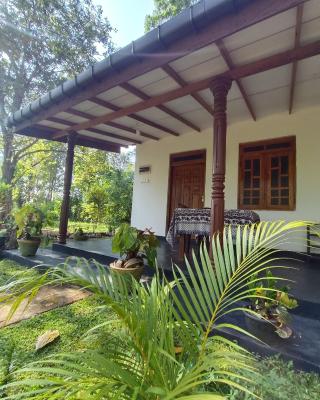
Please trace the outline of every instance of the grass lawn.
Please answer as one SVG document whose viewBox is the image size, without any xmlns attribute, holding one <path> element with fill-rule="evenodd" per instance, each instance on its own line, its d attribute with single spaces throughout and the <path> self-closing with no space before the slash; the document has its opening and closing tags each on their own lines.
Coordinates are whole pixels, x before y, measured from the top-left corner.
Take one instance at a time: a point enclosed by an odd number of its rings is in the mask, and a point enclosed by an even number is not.
<svg viewBox="0 0 320 400">
<path fill-rule="evenodd" d="M 76 229 L 80 228 L 85 232 L 91 233 L 94 232 L 99 232 L 99 233 L 108 231 L 106 224 L 100 223 L 96 224 L 88 222 L 87 222 L 68 221 L 68 231 L 69 233 L 73 233 Z M 44 229 L 55 230 L 59 230 L 59 225 L 57 221 L 57 224 L 53 227 L 44 227 Z"/>
<path fill-rule="evenodd" d="M 4 363 L 9 354 L 13 350 L 12 357 L 15 366 L 20 366 L 28 362 L 38 360 L 55 352 L 66 352 L 79 350 L 87 345 L 83 339 L 83 335 L 91 328 L 103 322 L 108 318 L 112 318 L 112 314 L 108 311 L 100 309 L 101 303 L 93 296 L 72 304 L 43 313 L 32 318 L 4 328 L 0 329 L 0 384 L 3 377 L 3 372 L 1 367 Z M 11 261 L 4 260 L 0 262 L 0 286 L 15 276 L 19 277 L 26 269 Z M 50 329 L 58 329 L 61 336 L 56 342 L 43 349 L 38 352 L 35 351 L 35 343 L 38 336 Z M 35 270 L 28 270 L 30 274 L 36 274 Z"/>
<path fill-rule="evenodd" d="M 88 346 L 94 346 L 95 342 L 88 343 L 83 340 L 83 336 L 90 328 L 107 320 L 114 318 L 110 310 L 100 307 L 101 303 L 92 296 L 84 300 L 42 314 L 8 327 L 0 329 L 0 385 L 6 371 L 6 360 L 11 352 L 15 367 L 20 366 L 28 362 L 38 360 L 55 352 L 71 352 L 79 350 Z M 262 400 L 320 400 L 320 375 L 304 373 L 295 371 L 290 363 L 284 362 L 276 358 L 259 359 L 258 366 L 261 375 L 249 389 L 259 395 Z M 61 336 L 57 342 L 38 352 L 35 352 L 35 342 L 37 337 L 48 329 L 59 329 Z M 23 273 L 26 269 L 10 261 L 5 260 L 0 262 L 0 286 L 8 280 Z M 227 400 L 255 400 L 255 397 L 234 390 L 227 396 Z M 102 340 L 110 336 L 115 336 L 117 332 L 111 332 L 110 329 L 102 335 Z M 29 274 L 35 274 L 35 270 L 29 270 Z"/>
</svg>

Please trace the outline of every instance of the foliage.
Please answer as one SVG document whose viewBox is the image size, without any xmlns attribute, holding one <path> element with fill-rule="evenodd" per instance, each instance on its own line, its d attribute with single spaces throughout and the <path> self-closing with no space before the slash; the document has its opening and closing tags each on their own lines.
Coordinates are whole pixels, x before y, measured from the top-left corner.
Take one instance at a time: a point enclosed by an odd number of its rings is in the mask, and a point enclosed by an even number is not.
<svg viewBox="0 0 320 400">
<path fill-rule="evenodd" d="M 31 204 L 25 204 L 22 208 L 15 212 L 15 220 L 17 224 L 18 228 L 18 238 L 29 239 L 40 236 L 42 232 L 42 228 L 44 219 L 44 215 L 42 213 L 40 209 Z"/>
<path fill-rule="evenodd" d="M 112 251 L 115 253 L 120 253 L 121 256 L 125 256 L 125 262 L 133 258 L 142 257 L 147 258 L 149 266 L 154 266 L 157 255 L 157 247 L 159 246 L 159 242 L 157 238 L 154 233 L 147 229 L 144 231 L 139 230 L 133 227 L 126 223 L 122 223 L 116 230 L 112 240 Z M 126 263 L 122 266 L 125 267 Z"/>
<path fill-rule="evenodd" d="M 133 166 L 131 153 L 113 154 L 90 149 L 80 148 L 75 159 L 74 176 L 72 194 L 72 216 L 74 220 L 79 220 L 80 215 L 87 222 L 97 223 L 98 218 L 100 223 L 105 222 L 110 232 L 122 223 L 130 221 L 132 200 L 133 178 Z"/>
<path fill-rule="evenodd" d="M 76 229 L 80 228 L 82 229 L 84 233 L 90 233 L 95 232 L 104 233 L 108 230 L 105 224 L 94 224 L 90 222 L 69 221 L 68 226 L 68 232 L 73 233 L 74 233 Z M 48 226 L 48 225 L 44 227 L 44 229 L 48 229 L 52 228 L 53 230 L 57 230 L 59 226 L 59 222 L 55 221 L 54 225 L 52 227 Z"/>
<path fill-rule="evenodd" d="M 1 222 L 6 218 L 4 217 L 8 214 L 7 205 L 8 195 L 9 195 L 11 190 L 11 186 L 1 181 L 0 182 L 0 220 Z"/>
<path fill-rule="evenodd" d="M 60 213 L 61 207 L 61 201 L 59 200 L 53 200 L 53 201 L 41 203 L 36 203 L 38 204 L 38 208 L 40 209 L 44 216 L 44 226 L 49 227 L 51 227 L 58 226 L 59 222 Z"/>
<path fill-rule="evenodd" d="M 57 200 L 57 194 L 63 189 L 63 168 L 65 161 L 65 149 L 64 144 L 58 142 L 43 140 L 38 140 L 32 147 L 26 156 L 18 161 L 15 176 L 13 180 L 13 184 L 14 188 L 13 195 L 14 202 L 19 206 L 29 202 L 35 201 L 42 204 L 48 204 Z"/>
<path fill-rule="evenodd" d="M 256 371 L 254 360 L 250 354 L 234 343 L 219 335 L 219 329 L 232 329 L 244 332 L 240 327 L 228 323 L 227 315 L 235 311 L 246 310 L 237 302 L 252 299 L 256 292 L 247 288 L 247 281 L 251 275 L 265 271 L 269 262 L 276 268 L 281 267 L 282 260 L 276 256 L 276 251 L 271 249 L 288 239 L 289 234 L 298 234 L 305 230 L 306 224 L 302 222 L 263 222 L 258 225 L 237 230 L 235 248 L 230 228 L 223 233 L 223 247 L 218 236 L 212 242 L 213 269 L 212 261 L 204 246 L 198 259 L 193 255 L 193 267 L 187 262 L 188 276 L 178 268 L 174 268 L 174 280 L 170 283 L 156 275 L 148 285 L 140 284 L 133 279 L 129 287 L 125 278 L 118 274 L 109 274 L 103 266 L 96 264 L 95 270 L 86 260 L 80 260 L 76 268 L 67 265 L 48 271 L 37 279 L 21 279 L 7 287 L 2 288 L 0 300 L 5 304 L 15 299 L 14 307 L 31 294 L 35 295 L 40 288 L 46 285 L 76 284 L 88 288 L 115 312 L 117 318 L 112 322 L 123 329 L 124 335 L 108 345 L 78 352 L 58 354 L 36 363 L 30 364 L 14 373 L 13 381 L 2 388 L 7 391 L 15 391 L 9 399 L 26 398 L 56 400 L 68 398 L 125 399 L 165 400 L 176 399 L 223 399 L 218 390 L 221 383 L 244 390 L 246 386 L 253 385 Z M 273 265 L 276 259 L 280 264 Z M 111 321 L 104 322 L 110 325 Z"/>
<path fill-rule="evenodd" d="M 106 222 L 109 227 L 109 231 L 114 231 L 122 222 L 130 222 L 132 204 L 133 182 L 133 177 L 134 177 L 132 164 L 128 164 L 124 169 L 117 169 L 111 172 L 108 182 L 107 193 L 108 198 L 107 201 L 107 213 Z"/>
<path fill-rule="evenodd" d="M 291 336 L 292 332 L 288 325 L 290 321 L 290 317 L 287 310 L 295 308 L 298 306 L 297 300 L 288 296 L 288 286 L 277 287 L 278 279 L 274 277 L 271 271 L 268 268 L 265 272 L 265 276 L 262 277 L 257 274 L 252 275 L 248 284 L 249 289 L 253 290 L 257 296 L 261 297 L 252 299 L 251 304 L 251 309 L 258 313 L 262 317 L 273 324 L 275 326 L 276 332 L 280 337 L 287 338 Z M 268 296 L 270 298 L 266 300 L 267 291 L 263 288 L 266 286 L 270 292 Z"/>
<path fill-rule="evenodd" d="M 83 241 L 88 239 L 88 236 L 86 235 L 82 229 L 83 228 L 77 228 L 74 233 L 73 236 L 73 238 L 74 240 Z"/>
<path fill-rule="evenodd" d="M 114 230 L 121 222 L 130 222 L 133 179 L 132 154 L 111 155 L 101 151 L 77 147 L 75 151 L 75 159 L 74 176 L 70 201 L 71 205 L 70 219 L 76 222 L 76 228 L 83 222 L 92 224 L 92 231 L 100 230 L 105 232 Z M 59 221 L 63 183 L 63 168 L 65 155 L 60 143 L 50 143 L 50 152 L 44 153 L 43 144 L 37 142 L 35 152 L 43 148 L 43 152 L 37 152 L 25 159 L 25 163 L 19 163 L 15 182 L 19 183 L 14 192 L 14 198 L 19 207 L 31 200 L 38 205 L 45 217 L 44 226 L 49 227 L 58 227 Z M 42 160 L 48 156 L 45 166 Z M 55 150 L 57 157 L 51 157 Z M 103 229 L 97 228 L 104 224 Z"/>
<path fill-rule="evenodd" d="M 75 351 L 90 347 L 94 344 L 85 340 L 84 335 L 87 331 L 95 325 L 114 318 L 113 312 L 105 307 L 101 308 L 103 304 L 99 299 L 94 296 L 90 297 L 72 304 L 43 313 L 32 318 L 10 326 L 0 329 L 0 385 L 5 383 L 5 380 L 9 378 L 7 373 L 23 366 L 24 363 L 41 360 L 47 356 L 57 352 L 68 351 Z M 0 287 L 13 281 L 27 276 L 31 279 L 35 279 L 40 276 L 35 268 L 29 269 L 6 259 L 0 262 Z M 35 352 L 35 344 L 37 336 L 50 329 L 58 329 L 61 334 L 60 340 L 50 347 L 39 352 Z M 106 327 L 99 335 L 95 337 L 95 342 L 100 341 L 104 343 L 107 341 L 107 337 L 114 334 L 112 328 Z"/>
<path fill-rule="evenodd" d="M 8 129 L 5 123 L 6 117 L 11 113 L 34 100 L 67 78 L 81 71 L 86 67 L 111 51 L 113 47 L 110 37 L 112 29 L 108 21 L 103 15 L 102 8 L 95 5 L 92 0 L 9 0 L 0 2 L 0 128 L 3 144 L 3 155 L 2 178 L 5 183 L 19 185 L 14 182 L 19 161 L 39 153 L 41 165 L 52 164 L 49 168 L 54 169 L 54 160 L 58 144 L 50 144 L 42 142 L 43 149 L 33 148 L 39 142 L 35 139 L 14 136 L 12 129 Z M 27 180 L 23 179 L 23 164 L 19 163 L 19 168 L 23 186 L 28 186 Z M 51 178 L 54 184 L 54 174 L 49 174 Z M 30 175 L 34 178 L 31 170 Z"/>
<path fill-rule="evenodd" d="M 151 15 L 147 15 L 145 19 L 145 31 L 149 31 L 151 29 L 156 27 L 163 22 L 178 14 L 184 9 L 198 2 L 200 0 L 154 0 L 155 9 Z"/>
<path fill-rule="evenodd" d="M 286 362 L 277 357 L 260 359 L 258 365 L 259 373 L 255 378 L 255 382 L 250 386 L 250 390 L 258 395 L 262 400 L 318 400 L 320 391 L 320 376 L 314 373 L 298 372 L 294 370 L 292 362 Z M 237 389 L 232 388 L 227 400 L 256 400 L 256 397 L 243 392 Z"/>
<path fill-rule="evenodd" d="M 83 206 L 83 212 L 84 216 L 88 217 L 90 221 L 94 222 L 94 223 L 98 224 L 104 221 L 106 216 L 106 208 L 108 200 L 108 195 L 105 187 L 97 185 L 98 184 L 93 184 L 85 195 L 85 202 Z"/>
</svg>

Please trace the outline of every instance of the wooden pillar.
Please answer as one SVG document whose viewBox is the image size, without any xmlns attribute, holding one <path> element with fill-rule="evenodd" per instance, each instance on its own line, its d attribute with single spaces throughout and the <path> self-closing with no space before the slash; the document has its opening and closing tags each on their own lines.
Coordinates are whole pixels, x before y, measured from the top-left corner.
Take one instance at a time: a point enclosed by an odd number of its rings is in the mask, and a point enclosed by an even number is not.
<svg viewBox="0 0 320 400">
<path fill-rule="evenodd" d="M 64 183 L 63 194 L 63 198 L 61 206 L 60 220 L 59 229 L 58 241 L 61 245 L 66 243 L 68 223 L 69 216 L 70 200 L 70 191 L 71 187 L 73 170 L 74 154 L 74 149 L 76 141 L 76 134 L 72 133 L 68 137 L 66 158 L 65 162 Z"/>
<path fill-rule="evenodd" d="M 224 219 L 225 199 L 224 195 L 226 164 L 226 143 L 227 121 L 226 111 L 227 105 L 227 96 L 232 84 L 232 79 L 225 77 L 220 77 L 212 81 L 210 88 L 214 97 L 213 144 L 213 164 L 212 187 L 211 218 L 211 238 L 215 234 L 223 231 L 224 225 Z"/>
</svg>

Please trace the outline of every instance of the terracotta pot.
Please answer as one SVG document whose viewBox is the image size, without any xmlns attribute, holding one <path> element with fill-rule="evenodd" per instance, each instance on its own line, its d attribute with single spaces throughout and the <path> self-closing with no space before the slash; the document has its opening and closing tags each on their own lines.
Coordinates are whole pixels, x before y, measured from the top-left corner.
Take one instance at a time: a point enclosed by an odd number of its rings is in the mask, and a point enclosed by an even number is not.
<svg viewBox="0 0 320 400">
<path fill-rule="evenodd" d="M 39 238 L 35 238 L 31 239 L 20 239 L 16 240 L 18 241 L 19 248 L 21 255 L 27 257 L 31 256 L 35 256 L 36 253 L 40 245 L 41 241 L 41 239 Z"/>
<path fill-rule="evenodd" d="M 122 268 L 116 265 L 116 262 L 114 262 L 110 264 L 110 268 L 115 272 L 124 275 L 131 275 L 139 282 L 143 273 L 144 269 L 144 265 L 142 264 L 137 264 L 137 266 L 130 268 Z"/>
</svg>

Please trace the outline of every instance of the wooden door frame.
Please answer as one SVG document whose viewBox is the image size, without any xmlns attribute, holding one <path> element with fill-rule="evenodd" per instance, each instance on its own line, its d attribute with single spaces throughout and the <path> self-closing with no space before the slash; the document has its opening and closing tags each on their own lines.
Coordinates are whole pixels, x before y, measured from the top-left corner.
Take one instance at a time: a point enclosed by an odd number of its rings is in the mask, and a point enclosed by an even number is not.
<svg viewBox="0 0 320 400">
<path fill-rule="evenodd" d="M 183 152 L 174 153 L 170 154 L 169 159 L 169 170 L 168 179 L 167 200 L 167 204 L 166 227 L 166 234 L 168 230 L 170 223 L 169 217 L 171 202 L 170 203 L 171 198 L 172 182 L 172 175 L 173 167 L 186 165 L 204 163 L 204 197 L 205 195 L 206 171 L 206 161 L 207 161 L 206 157 L 207 149 L 198 149 L 200 150 L 195 150 Z M 183 157 L 192 156 L 195 155 L 203 155 L 203 160 L 190 160 L 174 161 L 173 159 L 178 156 Z"/>
</svg>

